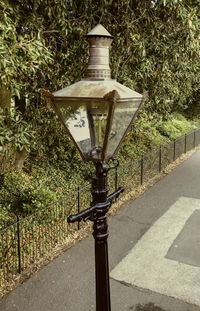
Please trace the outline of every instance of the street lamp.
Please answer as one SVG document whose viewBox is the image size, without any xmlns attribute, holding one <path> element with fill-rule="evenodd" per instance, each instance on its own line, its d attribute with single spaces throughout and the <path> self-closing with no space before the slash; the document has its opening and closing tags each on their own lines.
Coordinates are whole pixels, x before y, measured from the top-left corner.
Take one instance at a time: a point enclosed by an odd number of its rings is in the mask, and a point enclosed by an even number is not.
<svg viewBox="0 0 200 311">
<path fill-rule="evenodd" d="M 51 106 L 63 124 L 68 134 L 79 151 L 82 158 L 87 161 L 93 161 L 96 168 L 96 173 L 92 180 L 92 187 L 91 191 L 93 199 L 89 208 L 75 215 L 68 216 L 68 223 L 84 220 L 85 221 L 89 220 L 93 222 L 93 234 L 95 241 L 95 261 L 96 283 L 96 311 L 111 311 L 110 300 L 109 273 L 107 241 L 108 235 L 107 219 L 106 214 L 115 198 L 125 189 L 121 186 L 114 192 L 108 196 L 107 178 L 107 174 L 111 167 L 107 167 L 106 162 L 113 160 L 125 136 L 136 116 L 138 111 L 145 99 L 145 95 L 142 95 L 119 83 L 111 78 L 109 63 L 109 48 L 113 38 L 110 34 L 103 26 L 99 24 L 86 35 L 89 43 L 89 62 L 87 70 L 87 77 L 61 90 L 51 93 L 45 90 L 43 92 L 47 101 Z"/>
</svg>

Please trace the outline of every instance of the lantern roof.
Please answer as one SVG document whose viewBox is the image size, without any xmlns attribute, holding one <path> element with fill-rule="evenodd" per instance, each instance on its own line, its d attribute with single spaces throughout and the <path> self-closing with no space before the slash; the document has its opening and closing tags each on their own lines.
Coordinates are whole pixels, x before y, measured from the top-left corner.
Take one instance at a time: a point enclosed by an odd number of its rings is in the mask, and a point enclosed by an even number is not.
<svg viewBox="0 0 200 311">
<path fill-rule="evenodd" d="M 119 83 L 115 80 L 103 80 L 105 81 L 100 80 L 94 81 L 86 80 L 82 80 L 80 81 L 75 83 L 67 87 L 53 93 L 54 96 L 59 97 L 75 97 L 98 98 L 102 98 L 108 93 L 114 90 L 118 92 L 120 98 L 123 99 L 138 98 L 138 99 L 142 97 L 142 95 L 131 89 Z"/>
</svg>

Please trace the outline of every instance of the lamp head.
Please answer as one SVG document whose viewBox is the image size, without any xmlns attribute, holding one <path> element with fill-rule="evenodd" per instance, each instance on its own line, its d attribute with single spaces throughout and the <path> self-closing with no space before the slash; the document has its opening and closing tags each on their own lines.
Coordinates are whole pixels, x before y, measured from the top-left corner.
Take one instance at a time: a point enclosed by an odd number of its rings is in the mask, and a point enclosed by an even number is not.
<svg viewBox="0 0 200 311">
<path fill-rule="evenodd" d="M 95 161 L 105 161 L 115 156 L 126 134 L 137 114 L 146 96 L 142 95 L 112 79 L 109 64 L 109 49 L 113 38 L 107 30 L 103 26 L 99 24 L 90 31 L 86 36 L 89 43 L 89 51 L 90 51 L 86 78 L 54 93 L 47 91 L 43 91 L 47 101 L 54 110 L 63 124 L 68 134 L 71 138 L 79 151 L 83 159 Z"/>
</svg>

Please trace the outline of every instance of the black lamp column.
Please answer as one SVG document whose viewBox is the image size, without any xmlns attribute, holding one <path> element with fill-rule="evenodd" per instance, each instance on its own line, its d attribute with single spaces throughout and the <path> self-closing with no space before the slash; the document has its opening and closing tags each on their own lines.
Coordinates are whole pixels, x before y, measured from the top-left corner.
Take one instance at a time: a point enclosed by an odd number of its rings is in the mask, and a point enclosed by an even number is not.
<svg viewBox="0 0 200 311">
<path fill-rule="evenodd" d="M 68 221 L 69 223 L 82 220 L 89 220 L 93 221 L 93 234 L 95 241 L 95 262 L 96 284 L 96 311 L 111 311 L 110 294 L 109 273 L 108 252 L 107 239 L 109 234 L 108 232 L 107 217 L 106 215 L 111 205 L 113 200 L 118 197 L 120 193 L 124 191 L 124 187 L 120 187 L 114 192 L 111 195 L 107 196 L 108 192 L 107 181 L 107 173 L 110 168 L 107 168 L 105 162 L 95 162 L 96 169 L 96 173 L 92 180 L 92 189 L 91 191 L 93 199 L 91 207 L 80 213 L 68 217 Z"/>
<path fill-rule="evenodd" d="M 96 310 L 99 311 L 104 310 L 109 311 L 111 310 L 110 297 L 109 271 L 108 254 L 108 250 L 107 239 L 109 234 L 108 231 L 107 218 L 106 214 L 110 206 L 110 201 L 107 202 L 107 195 L 108 191 L 107 182 L 107 171 L 105 163 L 97 162 L 96 165 L 96 176 L 93 177 L 92 184 L 92 194 L 93 200 L 92 205 L 99 205 L 96 209 L 96 214 L 94 218 L 93 230 L 93 234 L 95 241 L 95 263 L 96 285 Z"/>
</svg>

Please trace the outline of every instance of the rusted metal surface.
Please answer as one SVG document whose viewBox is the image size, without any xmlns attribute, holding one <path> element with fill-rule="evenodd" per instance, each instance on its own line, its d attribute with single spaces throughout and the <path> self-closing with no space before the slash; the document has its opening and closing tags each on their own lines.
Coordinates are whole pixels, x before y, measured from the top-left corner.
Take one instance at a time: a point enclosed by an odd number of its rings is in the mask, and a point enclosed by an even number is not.
<svg viewBox="0 0 200 311">
<path fill-rule="evenodd" d="M 56 97 L 73 97 L 78 99 L 85 98 L 91 98 L 89 99 L 98 98 L 102 98 L 108 93 L 114 90 L 117 91 L 121 99 L 130 99 L 135 98 L 140 99 L 140 97 L 142 101 L 143 95 L 119 83 L 115 80 L 104 80 L 106 81 L 101 80 L 95 81 L 86 80 L 82 80 L 80 81 L 75 83 L 65 88 L 55 92 L 52 94 Z"/>
</svg>

